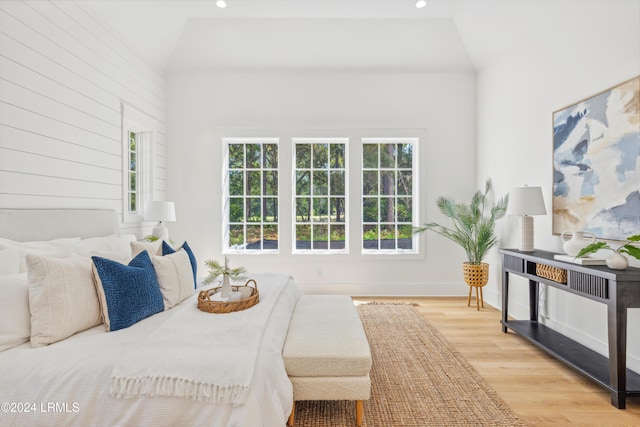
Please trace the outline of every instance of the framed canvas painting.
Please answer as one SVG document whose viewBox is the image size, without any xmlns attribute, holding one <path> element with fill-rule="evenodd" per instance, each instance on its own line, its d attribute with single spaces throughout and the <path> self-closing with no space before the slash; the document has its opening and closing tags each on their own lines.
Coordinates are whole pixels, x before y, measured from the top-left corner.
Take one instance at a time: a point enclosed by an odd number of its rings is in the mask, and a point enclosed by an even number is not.
<svg viewBox="0 0 640 427">
<path fill-rule="evenodd" d="M 583 100 L 553 112 L 553 234 L 560 234 L 566 230 L 591 232 L 598 238 L 610 240 L 622 240 L 629 236 L 640 233 L 640 75 Z"/>
</svg>

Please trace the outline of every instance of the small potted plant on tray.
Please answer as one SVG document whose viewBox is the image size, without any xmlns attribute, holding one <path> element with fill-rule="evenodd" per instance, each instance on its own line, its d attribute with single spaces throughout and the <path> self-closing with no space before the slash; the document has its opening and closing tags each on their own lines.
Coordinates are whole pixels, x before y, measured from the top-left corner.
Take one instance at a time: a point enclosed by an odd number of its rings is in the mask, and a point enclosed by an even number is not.
<svg viewBox="0 0 640 427">
<path fill-rule="evenodd" d="M 625 253 L 639 260 L 640 260 L 640 247 L 635 245 L 640 244 L 640 234 L 628 237 L 622 245 L 615 249 L 605 242 L 597 242 L 590 244 L 582 249 L 576 256 L 577 259 L 604 249 L 612 250 L 613 252 L 605 261 L 607 266 L 612 269 L 626 269 L 628 266 L 628 259 L 621 254 Z"/>
<path fill-rule="evenodd" d="M 216 260 L 206 260 L 205 264 L 210 274 L 205 278 L 204 283 L 208 284 L 212 282 L 221 275 L 223 276 L 222 283 L 221 296 L 227 297 L 231 291 L 231 280 L 236 281 L 244 280 L 246 277 L 244 276 L 247 271 L 245 267 L 229 268 L 229 256 L 225 256 L 225 261 L 223 266 Z"/>
</svg>

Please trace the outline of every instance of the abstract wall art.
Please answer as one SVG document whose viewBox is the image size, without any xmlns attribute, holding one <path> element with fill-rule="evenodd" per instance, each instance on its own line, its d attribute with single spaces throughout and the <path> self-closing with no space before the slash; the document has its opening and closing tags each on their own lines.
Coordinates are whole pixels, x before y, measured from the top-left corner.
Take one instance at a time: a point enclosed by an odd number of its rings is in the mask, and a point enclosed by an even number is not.
<svg viewBox="0 0 640 427">
<path fill-rule="evenodd" d="M 628 236 L 640 233 L 640 75 L 576 103 L 553 112 L 553 234 L 559 234 L 566 230 L 588 231 L 603 239 L 612 240 L 622 240 Z"/>
</svg>

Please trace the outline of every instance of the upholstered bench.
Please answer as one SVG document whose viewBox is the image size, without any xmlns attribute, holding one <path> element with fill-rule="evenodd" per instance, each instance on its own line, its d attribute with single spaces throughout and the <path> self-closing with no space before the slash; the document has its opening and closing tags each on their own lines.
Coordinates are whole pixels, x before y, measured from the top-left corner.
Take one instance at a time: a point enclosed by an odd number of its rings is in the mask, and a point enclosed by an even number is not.
<svg viewBox="0 0 640 427">
<path fill-rule="evenodd" d="M 347 296 L 319 295 L 304 295 L 298 301 L 293 313 L 283 351 L 283 357 L 288 375 L 293 385 L 294 405 L 287 425 L 294 426 L 295 402 L 303 400 L 356 400 L 356 424 L 361 427 L 364 409 L 363 401 L 370 398 L 371 382 L 369 374 L 372 363 L 370 348 L 358 313 L 351 298 Z"/>
</svg>

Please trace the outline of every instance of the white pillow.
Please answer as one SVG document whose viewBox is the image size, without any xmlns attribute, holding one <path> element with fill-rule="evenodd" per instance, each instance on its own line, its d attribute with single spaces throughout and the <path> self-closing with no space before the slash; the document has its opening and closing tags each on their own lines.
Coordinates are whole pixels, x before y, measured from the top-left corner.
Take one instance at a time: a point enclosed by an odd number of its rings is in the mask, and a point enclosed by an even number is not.
<svg viewBox="0 0 640 427">
<path fill-rule="evenodd" d="M 180 250 L 175 253 L 163 256 L 153 256 L 153 265 L 157 276 L 158 282 L 166 310 L 171 308 L 190 296 L 194 293 L 193 278 L 193 271 L 188 254 L 184 250 Z"/>
<path fill-rule="evenodd" d="M 29 290 L 29 304 L 31 316 L 31 342 L 33 347 L 44 346 L 59 341 L 76 333 L 98 325 L 102 323 L 99 303 L 93 279 L 91 258 L 85 257 L 53 258 L 32 254 L 27 254 L 27 259 Z"/>
<path fill-rule="evenodd" d="M 159 239 L 154 242 L 145 242 L 133 241 L 130 243 L 131 251 L 131 257 L 134 258 L 141 252 L 145 250 L 149 253 L 150 259 L 154 256 L 162 256 L 162 240 Z"/>
<path fill-rule="evenodd" d="M 8 249 L 11 250 L 17 250 L 20 252 L 19 273 L 23 273 L 27 271 L 26 259 L 25 257 L 27 253 L 34 253 L 57 257 L 62 256 L 67 256 L 74 252 L 75 246 L 82 240 L 78 237 L 76 238 L 63 238 L 46 241 L 19 242 L 4 238 L 0 238 L 0 250 Z"/>
<path fill-rule="evenodd" d="M 12 275 L 20 273 L 20 268 L 21 258 L 23 255 L 21 251 L 16 249 L 4 249 L 0 251 L 0 276 Z"/>
<path fill-rule="evenodd" d="M 116 258 L 122 259 L 131 257 L 131 252 L 130 243 L 137 240 L 134 234 L 115 235 L 82 239 L 76 246 L 75 253 L 80 255 L 87 256 L 97 253 L 111 254 Z"/>
<path fill-rule="evenodd" d="M 74 246 L 81 240 L 79 237 L 54 239 L 47 241 L 40 241 L 20 242 L 0 237 L 0 249 L 19 249 L 27 251 L 44 251 L 60 249 L 73 250 Z"/>
<path fill-rule="evenodd" d="M 22 273 L 0 277 L 0 302 L 2 307 L 0 310 L 0 352 L 29 341 L 30 333 L 29 290 L 26 273 Z"/>
</svg>

